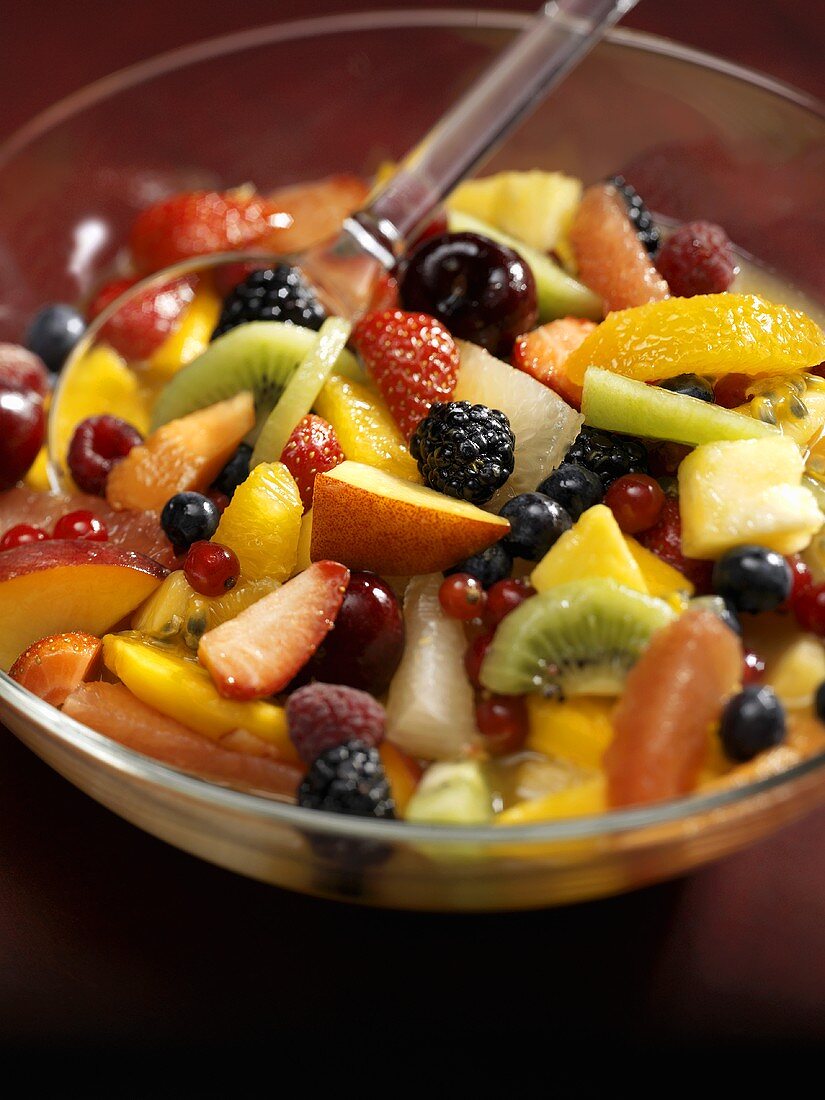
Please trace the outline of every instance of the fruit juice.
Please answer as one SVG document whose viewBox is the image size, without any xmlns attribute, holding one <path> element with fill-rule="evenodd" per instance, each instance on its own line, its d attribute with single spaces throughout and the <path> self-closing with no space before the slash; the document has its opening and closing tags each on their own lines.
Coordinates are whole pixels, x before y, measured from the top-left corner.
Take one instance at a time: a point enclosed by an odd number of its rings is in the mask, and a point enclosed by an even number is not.
<svg viewBox="0 0 825 1100">
<path fill-rule="evenodd" d="M 329 315 L 318 292 L 288 263 L 244 260 L 243 250 L 278 255 L 325 239 L 366 200 L 372 182 L 345 175 L 265 195 L 249 189 L 170 196 L 139 214 L 126 243 L 131 273 L 105 284 L 85 306 L 47 305 L 32 321 L 24 347 L 0 346 L 0 664 L 15 680 L 62 711 L 134 750 L 211 780 L 312 809 L 423 824 L 514 825 L 593 815 L 723 789 L 790 767 L 825 748 L 825 341 L 822 308 L 734 247 L 721 227 L 703 221 L 680 227 L 655 217 L 622 176 L 587 185 L 558 172 L 507 172 L 460 185 L 394 269 L 378 278 L 370 307 L 356 320 Z M 201 254 L 205 260 L 133 292 L 135 280 Z M 239 251 L 238 261 L 209 262 L 209 252 Z M 86 325 L 109 307 L 105 320 L 80 344 Z"/>
</svg>

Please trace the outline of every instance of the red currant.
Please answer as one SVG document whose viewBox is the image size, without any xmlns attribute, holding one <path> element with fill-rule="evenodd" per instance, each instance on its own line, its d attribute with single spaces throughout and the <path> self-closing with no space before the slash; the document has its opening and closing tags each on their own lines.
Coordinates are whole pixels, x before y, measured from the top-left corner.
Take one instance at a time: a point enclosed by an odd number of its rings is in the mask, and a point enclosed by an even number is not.
<svg viewBox="0 0 825 1100">
<path fill-rule="evenodd" d="M 476 688 L 481 688 L 479 677 L 481 665 L 494 636 L 491 632 L 477 636 L 466 651 L 464 659 L 465 669 L 471 684 Z"/>
<path fill-rule="evenodd" d="M 463 621 L 469 621 L 482 615 L 486 604 L 486 594 L 480 581 L 475 577 L 467 573 L 459 573 L 446 577 L 439 588 L 439 601 L 445 614 L 451 618 Z"/>
<path fill-rule="evenodd" d="M 200 594 L 208 596 L 220 596 L 236 585 L 240 571 L 240 563 L 234 551 L 218 543 L 206 541 L 197 541 L 190 547 L 184 563 L 184 574 L 189 584 Z"/>
<path fill-rule="evenodd" d="M 50 537 L 47 532 L 40 528 L 24 524 L 18 524 L 7 530 L 0 541 L 0 552 L 28 544 L 48 540 Z"/>
<path fill-rule="evenodd" d="M 484 615 L 484 622 L 493 629 L 512 611 L 527 599 L 535 594 L 535 590 L 524 578 L 518 579 L 506 579 L 495 583 L 487 592 L 487 602 Z"/>
<path fill-rule="evenodd" d="M 611 510 L 621 530 L 628 534 L 635 534 L 649 529 L 657 523 L 665 502 L 665 494 L 658 482 L 646 474 L 632 473 L 618 478 L 605 493 L 604 502 Z"/>
<path fill-rule="evenodd" d="M 753 684 L 762 682 L 766 667 L 765 662 L 761 656 L 753 650 L 746 649 L 744 655 L 742 679 L 743 685 Z"/>
<path fill-rule="evenodd" d="M 781 610 L 787 610 L 793 608 L 795 602 L 802 594 L 813 586 L 813 578 L 809 568 L 797 553 L 785 558 L 792 571 L 792 586 L 791 593 L 787 601 L 782 605 Z"/>
<path fill-rule="evenodd" d="M 485 748 L 493 755 L 504 755 L 519 751 L 523 747 L 527 733 L 527 720 L 526 707 L 522 696 L 514 696 L 491 695 L 479 701 L 476 707 L 476 724 L 484 739 Z"/>
<path fill-rule="evenodd" d="M 92 512 L 88 510 L 78 510 L 66 514 L 57 521 L 54 527 L 53 534 L 54 539 L 65 539 L 103 542 L 108 540 L 108 530 L 105 524 Z"/>
<path fill-rule="evenodd" d="M 800 626 L 803 630 L 811 632 L 821 636 L 825 636 L 825 584 L 810 586 L 793 600 L 793 610 Z"/>
</svg>

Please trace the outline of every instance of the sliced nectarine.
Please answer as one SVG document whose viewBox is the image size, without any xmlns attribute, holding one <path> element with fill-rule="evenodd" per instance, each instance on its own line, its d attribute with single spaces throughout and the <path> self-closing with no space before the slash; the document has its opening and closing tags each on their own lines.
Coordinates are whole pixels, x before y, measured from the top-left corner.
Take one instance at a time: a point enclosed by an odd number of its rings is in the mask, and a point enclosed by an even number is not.
<svg viewBox="0 0 825 1100">
<path fill-rule="evenodd" d="M 167 570 L 152 559 L 107 543 L 55 540 L 24 545 L 0 554 L 0 666 L 5 671 L 31 643 L 48 636 L 69 631 L 80 631 L 100 636 L 119 622 L 149 597 L 167 574 Z"/>
<path fill-rule="evenodd" d="M 384 575 L 405 576 L 438 572 L 487 547 L 507 534 L 509 527 L 507 520 L 489 513 L 465 501 L 446 496 L 426 487 L 403 480 L 379 469 L 346 460 L 334 469 L 318 476 L 315 485 L 311 542 L 312 560 L 331 559 L 358 570 L 371 570 Z"/>
<path fill-rule="evenodd" d="M 170 497 L 181 491 L 207 489 L 255 423 L 254 402 L 251 393 L 244 391 L 226 400 L 189 414 L 160 427 L 115 466 L 108 478 L 106 494 L 109 504 L 116 509 L 130 509 L 138 511 L 159 511 Z"/>
</svg>

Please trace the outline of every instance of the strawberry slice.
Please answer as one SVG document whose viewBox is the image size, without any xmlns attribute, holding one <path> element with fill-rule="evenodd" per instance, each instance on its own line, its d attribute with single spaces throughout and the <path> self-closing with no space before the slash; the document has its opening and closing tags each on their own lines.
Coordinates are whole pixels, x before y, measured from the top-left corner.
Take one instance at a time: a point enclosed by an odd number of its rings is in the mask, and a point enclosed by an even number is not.
<svg viewBox="0 0 825 1100">
<path fill-rule="evenodd" d="M 309 414 L 300 421 L 291 434 L 280 457 L 280 461 L 286 466 L 297 484 L 305 511 L 312 507 L 315 478 L 320 473 L 326 472 L 344 461 L 345 455 L 334 430 L 328 422 L 316 414 Z"/>
<path fill-rule="evenodd" d="M 331 561 L 321 561 L 312 564 L 303 572 L 235 617 L 203 635 L 198 652 L 200 660 L 208 669 L 221 695 L 232 699 L 247 700 L 274 694 L 284 689 L 314 653 L 334 624 L 345 594 L 350 574 L 346 567 Z"/>
<path fill-rule="evenodd" d="M 450 333 L 440 322 L 427 314 L 389 310 L 366 314 L 353 331 L 352 340 L 402 433 L 408 440 L 434 403 L 449 401 L 456 384 L 460 353 Z"/>
<path fill-rule="evenodd" d="M 80 632 L 49 636 L 33 643 L 18 658 L 11 669 L 9 675 L 28 690 L 53 706 L 61 706 L 74 690 L 93 675 L 98 665 L 102 642 L 95 636 Z"/>
<path fill-rule="evenodd" d="M 555 391 L 566 401 L 577 409 L 581 407 L 582 387 L 567 377 L 564 366 L 571 353 L 576 350 L 596 327 L 593 321 L 572 317 L 555 320 L 517 338 L 512 355 L 513 366 L 523 371 Z"/>
<path fill-rule="evenodd" d="M 185 308 L 193 299 L 195 279 L 182 278 L 159 287 L 151 288 L 127 300 L 102 328 L 100 336 L 127 360 L 147 360 L 178 326 Z M 114 279 L 102 287 L 89 306 L 88 315 L 90 320 L 97 316 L 118 297 L 138 281 L 132 278 Z"/>
</svg>

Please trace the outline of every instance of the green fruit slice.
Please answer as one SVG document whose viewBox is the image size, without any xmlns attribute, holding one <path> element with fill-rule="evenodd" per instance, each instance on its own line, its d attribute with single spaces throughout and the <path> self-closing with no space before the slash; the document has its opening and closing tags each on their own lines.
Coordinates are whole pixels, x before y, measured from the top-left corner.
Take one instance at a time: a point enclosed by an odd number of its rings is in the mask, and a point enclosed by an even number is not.
<svg viewBox="0 0 825 1100">
<path fill-rule="evenodd" d="M 714 442 L 758 438 L 777 434 L 777 428 L 755 418 L 688 396 L 631 379 L 597 367 L 589 367 L 585 373 L 582 406 L 586 424 L 592 427 L 693 446 Z"/>
<path fill-rule="evenodd" d="M 463 825 L 484 824 L 492 818 L 492 796 L 478 761 L 435 762 L 428 768 L 409 802 L 404 816 L 409 822 L 417 824 L 438 824 Z"/>
<path fill-rule="evenodd" d="M 628 589 L 610 579 L 597 579 L 569 582 L 527 600 L 502 621 L 483 663 L 480 675 L 482 686 L 498 694 L 521 694 L 560 691 L 565 695 L 612 695 L 621 693 L 627 672 L 645 649 L 653 633 L 673 620 L 676 614 L 665 601 Z"/>
<path fill-rule="evenodd" d="M 570 316 L 600 320 L 604 312 L 601 300 L 586 287 L 568 274 L 546 255 L 534 249 L 513 237 L 469 215 L 456 211 L 450 211 L 447 216 L 450 232 L 470 232 L 485 236 L 518 252 L 531 268 L 536 281 L 540 322 L 544 323 L 561 317 Z"/>
<path fill-rule="evenodd" d="M 197 410 L 214 404 L 247 389 L 254 394 L 257 417 L 257 434 L 299 365 L 317 342 L 318 334 L 312 330 L 285 322 L 259 321 L 240 325 L 213 341 L 205 351 L 177 373 L 160 394 L 153 413 L 152 429 Z M 357 362 L 351 353 L 343 350 L 334 366 L 337 371 L 352 377 L 361 377 Z"/>
<path fill-rule="evenodd" d="M 317 339 L 292 376 L 261 430 L 251 458 L 251 467 L 261 462 L 278 461 L 293 429 L 310 411 L 320 392 L 344 351 L 352 327 L 350 323 L 340 318 L 328 318 L 321 327 Z"/>
</svg>

